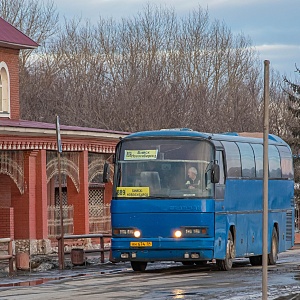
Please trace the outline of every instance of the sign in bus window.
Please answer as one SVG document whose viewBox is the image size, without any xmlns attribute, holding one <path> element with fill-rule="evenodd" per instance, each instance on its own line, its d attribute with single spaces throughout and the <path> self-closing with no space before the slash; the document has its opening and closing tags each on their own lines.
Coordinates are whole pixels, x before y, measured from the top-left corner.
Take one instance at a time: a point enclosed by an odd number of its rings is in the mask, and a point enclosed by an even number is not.
<svg viewBox="0 0 300 300">
<path fill-rule="evenodd" d="M 138 160 L 145 159 L 149 160 L 153 159 L 157 159 L 157 156 L 158 150 L 125 150 L 124 159 L 125 160 Z"/>
<path fill-rule="evenodd" d="M 120 197 L 148 197 L 149 195 L 149 187 L 117 187 L 116 192 L 117 190 L 117 196 Z"/>
</svg>

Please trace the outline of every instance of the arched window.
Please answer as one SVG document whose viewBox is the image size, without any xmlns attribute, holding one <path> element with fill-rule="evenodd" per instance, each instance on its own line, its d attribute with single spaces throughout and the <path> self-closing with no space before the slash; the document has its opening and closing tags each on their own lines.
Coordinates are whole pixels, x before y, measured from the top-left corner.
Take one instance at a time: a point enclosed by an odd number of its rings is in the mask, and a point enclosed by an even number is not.
<svg viewBox="0 0 300 300">
<path fill-rule="evenodd" d="M 10 91 L 9 86 L 10 88 L 9 79 L 9 74 L 7 66 L 5 62 L 0 62 L 0 117 L 9 117 L 10 115 Z"/>
</svg>

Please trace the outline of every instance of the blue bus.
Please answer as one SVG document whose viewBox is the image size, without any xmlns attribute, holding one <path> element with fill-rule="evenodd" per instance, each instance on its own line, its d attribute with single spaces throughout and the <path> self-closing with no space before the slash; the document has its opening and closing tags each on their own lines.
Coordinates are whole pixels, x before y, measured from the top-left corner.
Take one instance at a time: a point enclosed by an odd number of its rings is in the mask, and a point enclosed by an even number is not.
<svg viewBox="0 0 300 300">
<path fill-rule="evenodd" d="M 111 247 L 111 260 L 115 262 L 130 261 L 133 271 L 145 271 L 147 263 L 157 261 L 170 261 L 181 262 L 185 265 L 196 264 L 204 264 L 214 259 L 219 270 L 231 270 L 234 258 L 249 257 L 251 265 L 262 265 L 263 183 L 263 139 L 234 133 L 214 134 L 203 133 L 184 128 L 139 132 L 131 134 L 120 140 L 116 147 L 114 162 L 114 174 L 113 193 L 111 205 L 112 234 Z M 268 218 L 268 264 L 276 264 L 277 254 L 294 246 L 294 187 L 292 154 L 290 148 L 280 137 L 270 134 L 268 139 L 269 175 Z M 109 164 L 105 164 L 103 180 L 108 181 Z"/>
</svg>

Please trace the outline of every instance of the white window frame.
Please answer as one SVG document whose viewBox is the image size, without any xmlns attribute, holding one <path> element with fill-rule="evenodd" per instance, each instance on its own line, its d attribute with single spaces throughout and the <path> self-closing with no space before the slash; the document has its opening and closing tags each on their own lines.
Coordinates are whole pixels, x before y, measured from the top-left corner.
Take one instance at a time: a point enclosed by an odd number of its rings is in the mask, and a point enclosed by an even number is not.
<svg viewBox="0 0 300 300">
<path fill-rule="evenodd" d="M 10 78 L 7 65 L 4 61 L 0 62 L 0 74 L 1 78 L 2 92 L 0 106 L 0 117 L 10 117 Z"/>
</svg>

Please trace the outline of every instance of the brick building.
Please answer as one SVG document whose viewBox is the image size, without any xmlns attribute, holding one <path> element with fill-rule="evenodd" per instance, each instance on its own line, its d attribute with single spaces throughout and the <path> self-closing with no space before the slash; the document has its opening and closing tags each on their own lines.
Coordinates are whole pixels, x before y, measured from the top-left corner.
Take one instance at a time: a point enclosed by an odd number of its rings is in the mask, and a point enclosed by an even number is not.
<svg viewBox="0 0 300 300">
<path fill-rule="evenodd" d="M 19 50 L 24 49 L 35 49 L 38 45 L 33 41 L 4 20 L 0 18 L 0 220 L 0 237 L 10 237 L 15 240 L 15 252 L 46 253 L 51 249 L 51 239 L 60 234 L 60 200 L 63 200 L 64 228 L 66 233 L 73 234 L 81 234 L 105 232 L 110 232 L 110 217 L 109 210 L 111 194 L 111 183 L 103 184 L 101 175 L 104 163 L 114 152 L 114 148 L 119 138 L 127 134 L 122 132 L 60 125 L 63 152 L 61 158 L 62 197 L 59 197 L 58 184 L 58 167 L 55 118 L 53 115 L 53 124 L 20 120 L 19 107 Z"/>
</svg>

